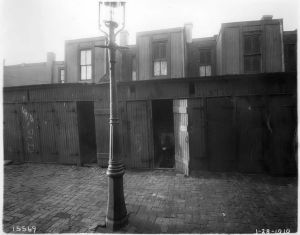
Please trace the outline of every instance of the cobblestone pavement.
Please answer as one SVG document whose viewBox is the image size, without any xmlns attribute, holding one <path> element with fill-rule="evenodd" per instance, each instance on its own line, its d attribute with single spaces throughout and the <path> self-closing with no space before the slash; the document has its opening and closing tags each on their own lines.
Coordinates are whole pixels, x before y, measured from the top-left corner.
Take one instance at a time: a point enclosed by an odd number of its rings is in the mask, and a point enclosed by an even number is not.
<svg viewBox="0 0 300 235">
<path fill-rule="evenodd" d="M 297 230 L 297 178 L 279 178 L 263 175 L 249 175 L 234 173 L 200 173 L 190 177 L 186 177 L 171 170 L 133 171 L 127 170 L 124 179 L 125 199 L 129 216 L 129 224 L 118 233 L 255 233 L 257 229 L 290 229 L 291 233 Z M 98 225 L 104 222 L 106 210 L 107 192 L 107 180 L 104 169 L 97 167 L 81 167 L 45 164 L 24 164 L 22 165 L 9 165 L 4 167 L 4 212 L 3 223 L 5 232 L 12 232 L 19 226 L 36 226 L 38 233 L 91 232 L 109 232 Z"/>
</svg>

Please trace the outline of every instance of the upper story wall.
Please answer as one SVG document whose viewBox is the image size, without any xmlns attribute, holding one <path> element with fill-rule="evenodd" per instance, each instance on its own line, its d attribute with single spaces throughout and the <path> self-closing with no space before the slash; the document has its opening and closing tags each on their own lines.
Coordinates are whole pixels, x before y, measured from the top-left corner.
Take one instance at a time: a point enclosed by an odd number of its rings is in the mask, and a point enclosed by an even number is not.
<svg viewBox="0 0 300 235">
<path fill-rule="evenodd" d="M 252 73 L 279 72 L 284 72 L 283 37 L 283 23 L 282 19 L 273 19 L 270 17 L 266 17 L 261 20 L 257 21 L 239 22 L 222 24 L 221 30 L 217 39 L 217 75 Z"/>
<path fill-rule="evenodd" d="M 187 76 L 190 77 L 195 77 L 199 76 L 201 77 L 212 76 L 216 75 L 216 38 L 214 37 L 209 37 L 205 38 L 193 39 L 192 42 L 187 44 L 187 52 L 188 50 L 187 57 L 188 62 L 187 71 Z"/>
<path fill-rule="evenodd" d="M 108 72 L 107 58 L 108 56 L 106 48 L 95 47 L 98 45 L 105 45 L 106 43 L 105 37 L 95 37 L 97 38 L 92 38 L 73 40 L 69 40 L 65 42 L 65 75 L 66 77 L 65 82 L 70 83 L 75 83 L 79 82 L 88 83 L 98 83 L 107 80 Z"/>
<path fill-rule="evenodd" d="M 59 68 L 63 69 L 65 63 L 55 61 L 55 54 L 50 52 L 47 55 L 47 62 L 38 63 L 20 64 L 18 65 L 4 66 L 4 75 L 3 73 L 4 81 L 4 87 L 15 86 L 29 85 L 42 84 L 48 84 L 55 83 L 59 81 Z"/>
<path fill-rule="evenodd" d="M 173 29 L 152 31 L 139 33 L 137 35 L 137 43 L 136 50 L 137 58 L 137 80 L 141 80 L 173 78 L 178 78 L 183 77 L 187 74 L 185 73 L 186 65 L 185 59 L 186 47 L 184 29 L 182 28 L 175 28 Z"/>
<path fill-rule="evenodd" d="M 284 43 L 284 57 L 285 71 L 288 72 L 292 72 L 297 71 L 297 32 L 296 30 L 294 31 L 285 31 L 283 35 Z"/>
</svg>

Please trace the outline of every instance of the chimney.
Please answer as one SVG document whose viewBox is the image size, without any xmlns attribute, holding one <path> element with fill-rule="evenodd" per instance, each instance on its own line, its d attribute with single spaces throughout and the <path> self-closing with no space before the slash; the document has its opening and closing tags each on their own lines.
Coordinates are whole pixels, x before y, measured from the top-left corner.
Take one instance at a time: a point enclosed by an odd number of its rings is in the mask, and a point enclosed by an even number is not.
<svg viewBox="0 0 300 235">
<path fill-rule="evenodd" d="M 50 64 L 54 62 L 55 60 L 55 56 L 56 58 L 55 53 L 51 52 L 47 52 L 47 63 L 51 63 Z"/>
<path fill-rule="evenodd" d="M 46 64 L 47 70 L 47 83 L 52 83 L 54 82 L 53 78 L 54 80 L 54 70 L 55 56 L 56 58 L 55 53 L 51 52 L 47 52 L 47 60 Z"/>
<path fill-rule="evenodd" d="M 263 15 L 261 19 L 262 20 L 272 20 L 273 19 L 273 15 Z"/>
<path fill-rule="evenodd" d="M 186 38 L 186 42 L 189 43 L 193 42 L 192 41 L 192 34 L 193 24 L 191 23 L 185 23 L 184 26 L 185 34 Z"/>
<path fill-rule="evenodd" d="M 119 42 L 120 46 L 126 46 L 130 43 L 128 41 L 129 39 L 129 34 L 127 30 L 124 30 L 120 32 Z"/>
</svg>

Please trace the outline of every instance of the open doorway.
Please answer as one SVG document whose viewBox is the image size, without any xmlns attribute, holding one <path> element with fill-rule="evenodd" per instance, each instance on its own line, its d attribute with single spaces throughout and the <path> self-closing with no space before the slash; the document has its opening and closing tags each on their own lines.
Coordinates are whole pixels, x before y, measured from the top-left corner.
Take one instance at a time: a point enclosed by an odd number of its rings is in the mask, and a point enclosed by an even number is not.
<svg viewBox="0 0 300 235">
<path fill-rule="evenodd" d="M 79 135 L 80 155 L 81 165 L 86 164 L 96 163 L 97 162 L 96 153 L 96 145 L 95 128 L 94 105 L 95 104 L 91 101 L 81 101 L 77 102 L 77 113 L 78 129 Z"/>
<path fill-rule="evenodd" d="M 175 164 L 174 143 L 174 134 L 173 111 L 173 100 L 153 100 L 152 103 L 153 132 L 154 144 L 154 168 L 173 168 Z"/>
</svg>

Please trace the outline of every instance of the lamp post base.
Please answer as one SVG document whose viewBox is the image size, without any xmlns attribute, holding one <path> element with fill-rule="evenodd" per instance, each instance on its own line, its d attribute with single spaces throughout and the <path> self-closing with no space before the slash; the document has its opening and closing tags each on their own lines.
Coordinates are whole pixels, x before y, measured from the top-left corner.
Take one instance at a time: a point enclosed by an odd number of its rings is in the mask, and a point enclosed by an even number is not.
<svg viewBox="0 0 300 235">
<path fill-rule="evenodd" d="M 107 172 L 108 180 L 108 186 L 109 190 L 108 195 L 108 201 L 106 221 L 106 228 L 110 230 L 117 230 L 123 227 L 128 223 L 128 219 L 126 207 L 124 198 L 123 183 L 123 176 L 125 172 L 123 164 L 116 162 L 110 162 L 108 168 Z"/>
</svg>

